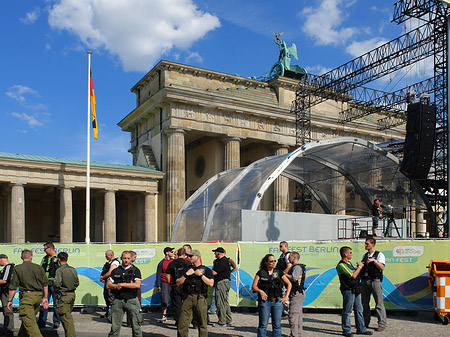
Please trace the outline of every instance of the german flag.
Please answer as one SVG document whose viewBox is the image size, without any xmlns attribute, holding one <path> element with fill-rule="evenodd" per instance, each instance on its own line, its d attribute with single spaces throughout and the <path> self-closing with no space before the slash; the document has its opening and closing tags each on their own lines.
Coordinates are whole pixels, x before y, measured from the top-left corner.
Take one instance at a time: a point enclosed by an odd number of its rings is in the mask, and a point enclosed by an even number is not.
<svg viewBox="0 0 450 337">
<path fill-rule="evenodd" d="M 91 111 L 92 121 L 93 135 L 95 139 L 96 141 L 97 139 L 98 129 L 96 116 L 95 105 L 96 104 L 94 90 L 92 73 L 91 71 L 90 76 L 90 97 Z"/>
</svg>

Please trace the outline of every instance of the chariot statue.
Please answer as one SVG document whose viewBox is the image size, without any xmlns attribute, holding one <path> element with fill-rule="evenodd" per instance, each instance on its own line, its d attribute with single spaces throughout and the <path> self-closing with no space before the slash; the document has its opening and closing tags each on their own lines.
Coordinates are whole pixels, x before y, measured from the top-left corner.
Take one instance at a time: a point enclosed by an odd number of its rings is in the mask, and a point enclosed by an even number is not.
<svg viewBox="0 0 450 337">
<path fill-rule="evenodd" d="M 288 48 L 286 42 L 280 39 L 284 32 L 278 33 L 273 33 L 275 36 L 275 42 L 280 48 L 278 63 L 277 61 L 272 67 L 269 74 L 269 78 L 271 79 L 278 76 L 285 76 L 285 73 L 292 73 L 290 77 L 301 79 L 307 75 L 307 71 L 303 68 L 297 65 L 291 65 L 291 56 L 298 60 L 297 48 L 294 42 L 289 48 Z"/>
</svg>

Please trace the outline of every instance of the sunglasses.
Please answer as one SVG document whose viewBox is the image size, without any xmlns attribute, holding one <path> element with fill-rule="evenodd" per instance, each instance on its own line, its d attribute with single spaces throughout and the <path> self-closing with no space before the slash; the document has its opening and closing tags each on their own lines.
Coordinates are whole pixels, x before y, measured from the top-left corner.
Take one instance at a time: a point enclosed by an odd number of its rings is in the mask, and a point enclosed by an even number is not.
<svg viewBox="0 0 450 337">
<path fill-rule="evenodd" d="M 268 260 L 268 263 L 274 263 L 277 261 L 275 260 Z"/>
</svg>

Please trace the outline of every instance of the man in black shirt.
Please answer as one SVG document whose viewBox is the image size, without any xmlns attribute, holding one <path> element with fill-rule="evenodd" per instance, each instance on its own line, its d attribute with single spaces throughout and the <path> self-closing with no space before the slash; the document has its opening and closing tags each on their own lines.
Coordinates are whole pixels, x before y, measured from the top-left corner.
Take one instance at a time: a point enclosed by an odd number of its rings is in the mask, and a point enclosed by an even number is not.
<svg viewBox="0 0 450 337">
<path fill-rule="evenodd" d="M 119 336 L 123 317 L 125 311 L 131 316 L 131 324 L 134 337 L 142 336 L 141 325 L 141 321 L 139 318 L 140 305 L 138 297 L 138 290 L 141 286 L 142 279 L 140 270 L 131 263 L 131 253 L 128 251 L 124 251 L 121 256 L 122 264 L 111 272 L 106 284 L 106 288 L 111 290 L 114 297 L 111 309 L 111 317 L 112 323 L 111 330 L 108 336 Z"/>
<path fill-rule="evenodd" d="M 0 266 L 4 267 L 0 273 L 0 284 L 1 300 L 3 309 L 4 321 L 3 327 L 4 331 L 4 336 L 13 336 L 14 324 L 14 318 L 13 311 L 7 309 L 9 288 L 11 277 L 13 273 L 14 269 L 14 264 L 9 262 L 8 256 L 5 254 L 0 254 Z"/>
<path fill-rule="evenodd" d="M 376 232 L 378 227 L 379 221 L 379 219 L 381 215 L 381 205 L 379 200 L 378 199 L 374 199 L 374 203 L 371 208 L 372 214 L 372 223 L 373 221 L 372 233 L 375 237 L 377 233 Z"/>
<path fill-rule="evenodd" d="M 218 322 L 219 326 L 231 325 L 232 321 L 231 311 L 230 306 L 228 300 L 229 291 L 231 286 L 231 282 L 230 278 L 231 272 L 229 259 L 225 255 L 226 253 L 223 247 L 219 247 L 213 250 L 216 258 L 213 263 L 213 268 L 212 272 L 214 276 L 215 296 L 217 310 Z"/>
<path fill-rule="evenodd" d="M 199 337 L 208 337 L 207 326 L 207 304 L 206 300 L 207 296 L 208 288 L 214 286 L 214 278 L 211 269 L 200 264 L 201 254 L 198 250 L 193 250 L 187 254 L 190 258 L 192 265 L 184 274 L 184 275 L 177 279 L 176 284 L 180 286 L 183 285 L 183 292 L 184 298 L 179 319 L 178 330 L 178 337 L 189 337 L 189 326 L 192 320 L 193 314 L 196 316 L 198 327 Z"/>
<path fill-rule="evenodd" d="M 176 285 L 176 280 L 182 276 L 187 269 L 191 267 L 191 263 L 186 258 L 186 253 L 184 248 L 177 249 L 177 254 L 178 258 L 168 265 L 166 272 L 167 274 L 166 276 L 168 281 L 171 286 L 171 302 L 173 310 L 174 319 L 177 326 L 181 310 L 182 302 L 182 287 Z"/>
</svg>

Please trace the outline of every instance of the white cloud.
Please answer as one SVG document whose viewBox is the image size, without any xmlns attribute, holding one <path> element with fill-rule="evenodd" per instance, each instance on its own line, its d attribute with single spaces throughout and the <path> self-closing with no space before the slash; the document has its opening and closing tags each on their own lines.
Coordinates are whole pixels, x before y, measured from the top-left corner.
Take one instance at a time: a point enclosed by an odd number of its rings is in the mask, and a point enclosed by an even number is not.
<svg viewBox="0 0 450 337">
<path fill-rule="evenodd" d="M 21 18 L 19 19 L 22 23 L 27 24 L 32 24 L 38 19 L 40 15 L 40 11 L 39 8 L 36 8 L 32 11 L 27 13 L 24 18 Z"/>
<path fill-rule="evenodd" d="M 346 48 L 346 52 L 348 53 L 355 58 L 360 56 L 388 42 L 389 41 L 381 37 L 376 37 L 371 39 L 363 41 L 357 41 L 353 42 L 349 45 Z"/>
<path fill-rule="evenodd" d="M 221 26 L 218 18 L 208 13 L 201 12 L 191 0 L 126 0 L 60 0 L 50 9 L 49 18 L 49 25 L 56 29 L 67 30 L 76 35 L 89 48 L 103 48 L 120 59 L 125 71 L 146 71 L 163 55 L 171 51 L 175 48 L 186 49 L 190 48 L 195 41 L 205 36 L 206 33 Z"/>
<path fill-rule="evenodd" d="M 9 89 L 6 93 L 7 96 L 17 101 L 22 103 L 26 101 L 27 101 L 26 95 L 27 96 L 29 95 L 38 96 L 38 92 L 35 90 L 26 86 L 20 85 L 15 85 L 10 88 Z"/>
<path fill-rule="evenodd" d="M 303 27 L 303 31 L 316 40 L 315 43 L 318 45 L 337 45 L 342 44 L 359 32 L 355 27 L 340 27 L 346 17 L 344 14 L 343 7 L 350 7 L 354 2 L 348 2 L 341 0 L 322 0 L 321 4 L 317 7 L 305 7 L 301 13 L 307 18 Z"/>
<path fill-rule="evenodd" d="M 12 112 L 11 115 L 25 122 L 31 128 L 43 126 L 46 122 L 48 122 L 43 114 L 30 114 L 24 113 Z"/>
<path fill-rule="evenodd" d="M 316 75 L 322 75 L 329 71 L 333 69 L 334 68 L 325 67 L 320 65 L 317 65 L 313 66 L 307 66 L 306 68 L 309 74 L 310 73 Z"/>
<path fill-rule="evenodd" d="M 196 63 L 201 63 L 203 62 L 203 58 L 197 53 L 199 52 L 192 52 L 186 57 L 185 62 L 185 63 L 189 64 Z"/>
<path fill-rule="evenodd" d="M 23 107 L 34 110 L 44 110 L 48 108 L 46 104 L 32 102 L 33 98 L 40 97 L 38 91 L 26 86 L 20 85 L 15 85 L 10 87 L 6 93 L 7 96 L 16 101 Z"/>
</svg>

